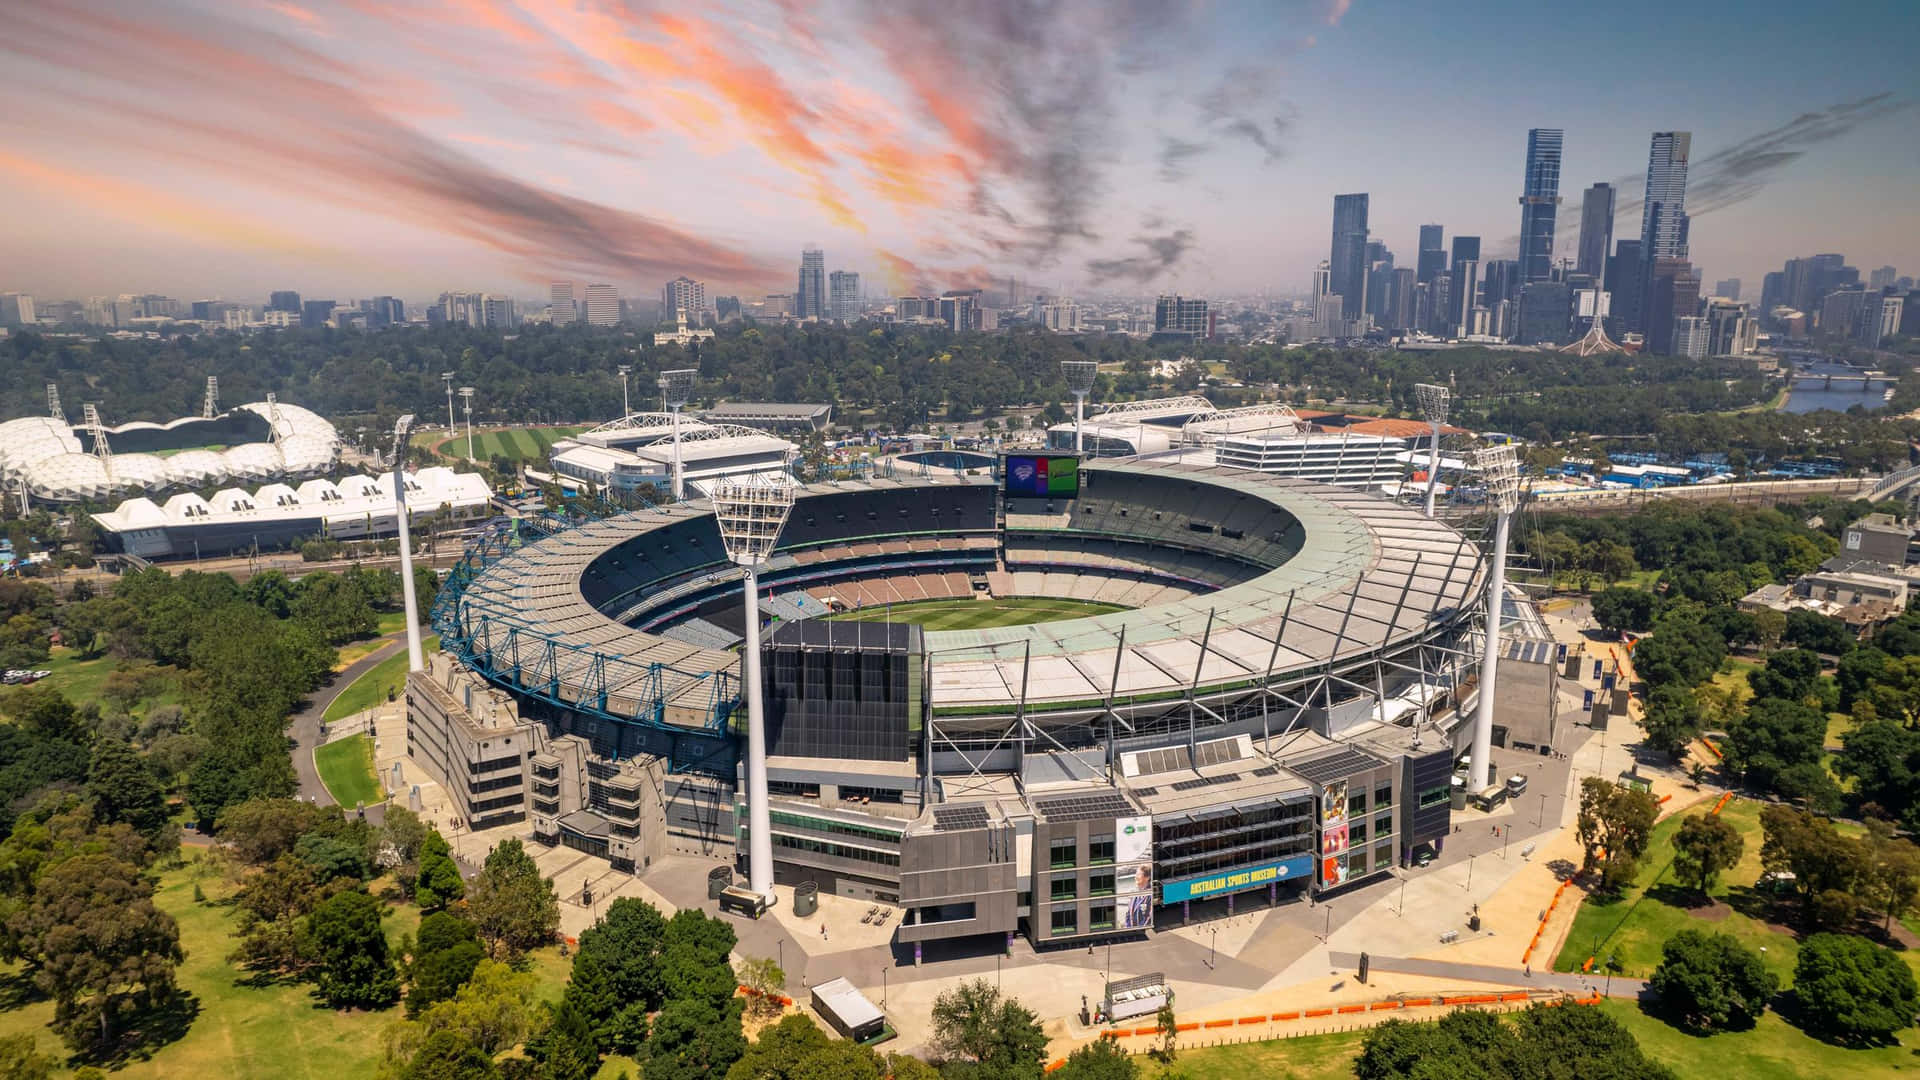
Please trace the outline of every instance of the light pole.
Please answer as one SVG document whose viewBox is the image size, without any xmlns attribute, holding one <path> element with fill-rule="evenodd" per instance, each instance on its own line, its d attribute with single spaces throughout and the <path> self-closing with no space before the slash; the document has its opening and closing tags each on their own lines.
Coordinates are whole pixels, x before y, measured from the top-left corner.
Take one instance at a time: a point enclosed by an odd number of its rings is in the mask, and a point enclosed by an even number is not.
<svg viewBox="0 0 1920 1080">
<path fill-rule="evenodd" d="M 463 402 L 466 424 L 468 458 L 470 465 L 475 460 L 472 421 L 472 400 L 476 390 L 471 386 L 464 386 L 458 389 Z"/>
<path fill-rule="evenodd" d="M 1323 943 L 1330 943 L 1331 923 L 1331 904 L 1323 905 L 1326 912 L 1326 920 L 1325 929 L 1323 933 Z"/>
<path fill-rule="evenodd" d="M 1422 413 L 1431 425 L 1431 439 L 1429 451 L 1429 474 L 1424 503 L 1424 515 L 1431 519 L 1435 514 L 1435 510 L 1439 465 L 1439 451 L 1442 425 L 1447 421 L 1450 403 L 1450 389 L 1445 386 L 1422 383 L 1415 386 L 1417 401 Z"/>
<path fill-rule="evenodd" d="M 749 887 L 770 906 L 774 900 L 764 709 L 762 700 L 759 613 L 757 607 L 757 573 L 771 553 L 794 502 L 794 487 L 783 474 L 772 479 L 758 475 L 724 481 L 717 486 L 712 500 L 718 525 L 729 560 L 742 567 L 745 616 L 741 687 L 748 714 L 747 788 L 749 817 Z"/>
<path fill-rule="evenodd" d="M 672 448 L 671 483 L 673 499 L 677 502 L 684 499 L 684 470 L 681 454 L 680 411 L 690 398 L 694 378 L 697 373 L 697 369 L 674 369 L 661 372 L 657 381 L 665 406 L 672 415 Z"/>
<path fill-rule="evenodd" d="M 413 578 L 405 484 L 403 450 L 415 414 L 405 414 L 398 419 L 394 433 L 394 463 L 395 507 L 401 565 L 401 580 L 408 655 L 408 670 L 412 672 L 424 670 L 423 652 L 419 627 L 416 591 Z"/>
<path fill-rule="evenodd" d="M 1469 855 L 1469 867 L 1466 882 L 1463 888 L 1467 891 L 1471 891 L 1471 882 L 1473 866 L 1475 855 Z"/>
<path fill-rule="evenodd" d="M 1083 453 L 1083 437 L 1082 433 L 1085 403 L 1097 375 L 1097 361 L 1066 360 L 1061 362 L 1061 368 L 1069 390 L 1076 402 L 1075 410 L 1074 451 L 1077 456 Z"/>
<path fill-rule="evenodd" d="M 883 994 L 882 1007 L 885 1008 L 887 1001 L 887 976 L 890 965 L 883 965 Z"/>
<path fill-rule="evenodd" d="M 1547 796 L 1544 792 L 1540 794 L 1540 809 L 1536 819 L 1536 826 L 1542 826 L 1544 819 L 1544 811 L 1547 800 Z"/>
<path fill-rule="evenodd" d="M 457 372 L 449 370 L 441 373 L 446 395 L 449 421 L 448 426 L 449 438 L 453 436 L 455 429 L 455 419 L 453 399 L 454 395 L 453 380 Z"/>
<path fill-rule="evenodd" d="M 632 369 L 630 365 L 618 365 L 617 372 L 622 381 L 623 397 L 623 418 L 631 415 L 630 402 L 628 391 L 629 387 L 629 375 Z"/>
<path fill-rule="evenodd" d="M 1512 516 L 1520 501 L 1518 462 L 1511 444 L 1483 449 L 1475 455 L 1475 464 L 1487 493 L 1488 503 L 1497 514 L 1492 545 L 1484 634 L 1484 651 L 1470 754 L 1469 793 L 1482 793 L 1493 786 L 1494 776 L 1491 753 L 1495 684 L 1499 659 L 1507 547 Z"/>
<path fill-rule="evenodd" d="M 1217 927 L 1210 927 L 1210 939 L 1209 966 L 1210 970 L 1214 969 L 1216 965 L 1217 939 Z"/>
</svg>

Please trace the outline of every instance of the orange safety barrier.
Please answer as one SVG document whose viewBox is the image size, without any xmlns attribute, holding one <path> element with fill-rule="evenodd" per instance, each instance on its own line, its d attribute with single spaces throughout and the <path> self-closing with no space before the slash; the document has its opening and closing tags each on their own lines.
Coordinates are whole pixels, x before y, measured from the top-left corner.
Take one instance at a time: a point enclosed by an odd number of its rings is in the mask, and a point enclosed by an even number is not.
<svg viewBox="0 0 1920 1080">
<path fill-rule="evenodd" d="M 1672 796 L 1673 795 L 1669 794 L 1660 796 L 1657 801 L 1660 804 L 1664 804 L 1671 800 Z"/>
<path fill-rule="evenodd" d="M 1157 1025 L 1149 1027 L 1135 1027 L 1131 1033 L 1135 1036 L 1155 1036 L 1160 1034 L 1160 1029 Z"/>
<path fill-rule="evenodd" d="M 1049 1074 L 1054 1072 L 1064 1067 L 1066 1063 L 1065 1059 L 1056 1059 L 1046 1065 L 1043 1071 Z"/>
<path fill-rule="evenodd" d="M 1367 1007 L 1364 1004 L 1340 1005 L 1337 1012 L 1344 1014 L 1363 1012 L 1367 1011 Z"/>
<path fill-rule="evenodd" d="M 1203 1024 L 1203 1028 L 1210 1029 L 1233 1026 L 1234 1022 L 1232 1019 L 1209 1020 Z"/>
<path fill-rule="evenodd" d="M 1401 1008 L 1401 1002 L 1395 1001 L 1384 1001 L 1371 1004 L 1370 1009 L 1374 1011 L 1389 1010 Z"/>
<path fill-rule="evenodd" d="M 1332 1014 L 1333 1010 L 1330 1008 L 1321 1008 L 1319 1009 L 1309 1009 L 1304 1011 L 1304 1016 L 1309 1018 L 1327 1016 Z"/>
<path fill-rule="evenodd" d="M 1237 1023 L 1241 1025 L 1261 1024 L 1267 1022 L 1267 1015 L 1263 1015 L 1250 1017 L 1243 1017 L 1238 1019 Z"/>
<path fill-rule="evenodd" d="M 1198 1030 L 1200 1026 L 1197 1022 L 1189 1022 L 1176 1024 L 1175 1029 L 1176 1033 L 1189 1031 Z"/>
<path fill-rule="evenodd" d="M 1301 1014 L 1298 1010 L 1293 1011 L 1273 1013 L 1271 1018 L 1276 1021 L 1290 1021 L 1299 1019 Z"/>
<path fill-rule="evenodd" d="M 1530 993 L 1523 991 L 1507 992 L 1501 995 L 1502 1001 L 1506 1002 L 1523 1001 L 1528 999 Z"/>
<path fill-rule="evenodd" d="M 1100 1038 L 1113 1039 L 1118 1039 L 1125 1036 L 1130 1033 L 1114 1029 L 1110 1029 L 1101 1032 Z"/>
<path fill-rule="evenodd" d="M 1427 998 L 1408 998 L 1403 1000 L 1403 1007 L 1409 1008 L 1426 1007 L 1433 1004 L 1433 999 L 1429 997 Z"/>
</svg>

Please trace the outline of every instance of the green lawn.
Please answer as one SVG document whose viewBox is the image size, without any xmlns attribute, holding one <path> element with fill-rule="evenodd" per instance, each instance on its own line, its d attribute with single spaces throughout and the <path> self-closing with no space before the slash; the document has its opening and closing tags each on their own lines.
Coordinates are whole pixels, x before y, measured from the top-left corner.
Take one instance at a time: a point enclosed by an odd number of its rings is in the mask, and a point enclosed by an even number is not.
<svg viewBox="0 0 1920 1080">
<path fill-rule="evenodd" d="M 1102 614 L 1123 609 L 1113 605 L 1081 600 L 1041 598 L 1009 598 L 989 600 L 967 599 L 945 599 L 866 607 L 828 617 L 833 620 L 868 622 L 890 621 L 917 624 L 928 630 L 955 630 L 1033 624 Z"/>
<path fill-rule="evenodd" d="M 378 1012 L 337 1012 L 317 1005 L 308 985 L 261 981 L 230 963 L 233 906 L 219 902 L 233 890 L 216 872 L 199 879 L 211 902 L 197 903 L 192 899 L 195 871 L 191 865 L 162 872 L 155 903 L 177 919 L 186 959 L 177 972 L 178 983 L 192 998 L 194 1014 L 184 1035 L 153 1050 L 150 1057 L 109 1074 L 119 1080 L 172 1080 L 179 1077 L 293 1080 L 373 1076 L 379 1066 L 383 1029 L 404 1014 L 399 1008 Z M 18 965 L 0 966 L 0 1003 L 14 1007 L 0 1009 L 0 1037 L 33 1034 L 40 1051 L 65 1059 L 65 1045 L 45 1026 L 52 1016 L 52 1002 L 34 997 Z M 528 959 L 540 978 L 539 993 L 544 1000 L 558 1000 L 569 968 L 555 947 L 534 952 Z M 391 943 L 418 929 L 419 909 L 403 904 L 394 906 L 383 924 Z"/>
<path fill-rule="evenodd" d="M 1360 1052 L 1364 1033 L 1356 1031 L 1182 1050 L 1170 1067 L 1142 1054 L 1134 1057 L 1143 1080 L 1157 1080 L 1162 1077 L 1180 1077 L 1186 1080 L 1240 1080 L 1255 1077 L 1265 1080 L 1342 1080 L 1353 1076 L 1353 1062 Z"/>
<path fill-rule="evenodd" d="M 480 462 L 487 462 L 497 455 L 516 461 L 545 461 L 552 443 L 587 429 L 577 424 L 556 426 L 525 428 L 475 428 L 473 434 L 473 451 Z M 466 461 L 468 441 L 463 425 L 452 439 L 439 431 L 428 433 L 421 442 L 443 458 L 453 461 Z"/>
<path fill-rule="evenodd" d="M 336 698 L 323 715 L 323 721 L 332 722 L 350 716 L 399 696 L 403 689 L 406 675 L 407 654 L 403 648 L 354 681 Z M 428 652 L 436 650 L 438 645 L 437 634 L 424 638 L 423 647 Z"/>
<path fill-rule="evenodd" d="M 314 751 L 315 765 L 321 779 L 338 804 L 348 808 L 379 803 L 382 795 L 375 769 L 372 737 L 362 734 L 325 744 Z"/>
<path fill-rule="evenodd" d="M 1636 1003 L 1610 999 L 1600 1006 L 1632 1032 L 1646 1056 L 1673 1069 L 1683 1080 L 1802 1080 L 1809 1077 L 1887 1077 L 1920 1073 L 1911 1028 L 1906 1045 L 1868 1049 L 1845 1049 L 1811 1038 L 1769 1010 L 1752 1030 L 1701 1037 L 1687 1034 L 1659 1018 L 1642 1013 Z"/>
<path fill-rule="evenodd" d="M 52 673 L 35 685 L 51 687 L 59 690 L 77 705 L 100 700 L 102 691 L 108 677 L 121 666 L 121 661 L 105 655 L 90 659 L 81 659 L 76 651 L 64 648 L 54 648 L 49 660 L 34 666 L 35 670 L 47 670 Z M 171 683 L 165 690 L 144 705 L 135 704 L 134 712 L 138 714 L 151 705 L 178 702 L 178 683 Z M 0 712 L 4 712 L 5 690 L 0 690 Z"/>
</svg>

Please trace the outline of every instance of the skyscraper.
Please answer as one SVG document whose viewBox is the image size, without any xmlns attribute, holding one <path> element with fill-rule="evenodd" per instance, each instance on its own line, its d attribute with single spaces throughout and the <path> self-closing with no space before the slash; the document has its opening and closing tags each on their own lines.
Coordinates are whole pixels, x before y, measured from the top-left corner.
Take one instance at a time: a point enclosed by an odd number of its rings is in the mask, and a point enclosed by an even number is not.
<svg viewBox="0 0 1920 1080">
<path fill-rule="evenodd" d="M 38 320 L 33 296 L 22 293 L 0 293 L 0 324 L 13 325 L 32 325 Z"/>
<path fill-rule="evenodd" d="M 1643 312 L 1645 300 L 1646 264 L 1642 256 L 1642 242 L 1635 240 L 1619 240 L 1616 245 L 1616 254 L 1608 261 L 1605 284 L 1612 297 L 1612 312 L 1623 331 L 1644 332 Z"/>
<path fill-rule="evenodd" d="M 1657 258 L 1649 263 L 1646 294 L 1646 306 L 1643 314 L 1646 352 L 1657 355 L 1681 355 L 1674 351 L 1678 320 L 1695 316 L 1699 305 L 1699 277 L 1684 258 Z"/>
<path fill-rule="evenodd" d="M 1615 205 L 1615 189 L 1610 183 L 1595 183 L 1585 191 L 1582 202 L 1581 227 L 1576 262 L 1577 272 L 1592 275 L 1596 281 L 1604 276 L 1607 259 L 1612 246 L 1613 221 Z"/>
<path fill-rule="evenodd" d="M 1155 333 L 1179 334 L 1202 340 L 1212 336 L 1213 322 L 1206 299 L 1184 297 L 1176 294 L 1160 296 L 1156 301 L 1155 316 Z"/>
<path fill-rule="evenodd" d="M 282 311 L 295 314 L 302 313 L 302 304 L 300 294 L 296 291 L 289 290 L 271 291 L 267 310 L 276 311 Z"/>
<path fill-rule="evenodd" d="M 1552 276 L 1554 240 L 1559 199 L 1558 188 L 1564 132 L 1560 129 L 1531 129 L 1529 133 L 1523 193 L 1519 200 L 1522 209 L 1519 258 L 1523 282 L 1546 281 Z"/>
<path fill-rule="evenodd" d="M 1523 288 L 1519 303 L 1518 325 L 1514 340 L 1520 345 L 1564 345 L 1570 340 L 1569 331 L 1573 308 L 1571 293 L 1565 281 L 1528 282 Z"/>
<path fill-rule="evenodd" d="M 1420 226 L 1416 283 L 1424 284 L 1430 282 L 1435 275 L 1447 269 L 1443 235 L 1443 225 L 1429 224 Z"/>
<path fill-rule="evenodd" d="M 576 321 L 577 309 L 571 281 L 555 281 L 550 284 L 550 322 L 554 325 L 569 325 Z"/>
<path fill-rule="evenodd" d="M 705 284 L 681 275 L 667 283 L 662 292 L 662 321 L 673 322 L 679 318 L 679 313 L 683 311 L 688 324 L 697 326 L 705 323 L 708 308 Z M 737 299 L 733 307 L 737 314 Z"/>
<path fill-rule="evenodd" d="M 1452 332 L 1455 336 L 1464 337 L 1473 333 L 1472 323 L 1473 311 L 1478 302 L 1480 266 L 1478 259 L 1457 259 L 1451 269 L 1452 292 L 1450 297 L 1452 308 L 1450 315 L 1453 326 Z"/>
<path fill-rule="evenodd" d="M 834 319 L 844 321 L 852 321 L 860 316 L 860 285 L 858 272 L 834 271 L 829 276 L 830 313 Z"/>
<path fill-rule="evenodd" d="M 620 298 L 615 286 L 608 284 L 590 284 L 586 287 L 584 309 L 585 320 L 589 325 L 604 326 L 614 326 L 620 322 Z"/>
<path fill-rule="evenodd" d="M 1893 286 L 1898 275 L 1896 268 L 1889 265 L 1885 265 L 1871 272 L 1869 279 L 1869 289 L 1878 290 Z"/>
<path fill-rule="evenodd" d="M 826 274 L 824 267 L 824 253 L 821 249 L 803 249 L 798 278 L 798 285 L 794 300 L 793 316 L 800 319 L 813 318 L 820 319 L 832 317 L 827 307 Z"/>
<path fill-rule="evenodd" d="M 1478 261 L 1480 257 L 1480 238 L 1476 236 L 1468 236 L 1456 235 L 1452 241 L 1450 270 L 1458 265 L 1464 260 Z"/>
<path fill-rule="evenodd" d="M 1740 299 L 1742 283 L 1740 278 L 1720 279 L 1716 284 L 1714 291 L 1715 297 L 1736 301 Z"/>
<path fill-rule="evenodd" d="M 1330 288 L 1333 293 L 1341 296 L 1343 310 L 1349 318 L 1358 319 L 1366 309 L 1366 251 L 1369 195 L 1365 193 L 1335 195 L 1330 260 Z"/>
<path fill-rule="evenodd" d="M 1387 302 L 1383 310 L 1383 319 L 1388 329 L 1403 330 L 1414 328 L 1415 323 L 1415 293 L 1417 286 L 1417 270 L 1407 267 L 1397 267 L 1392 270 L 1392 279 Z"/>
<path fill-rule="evenodd" d="M 1644 199 L 1641 242 L 1643 259 L 1650 264 L 1657 259 L 1686 259 L 1688 255 L 1688 218 L 1685 212 L 1685 200 L 1690 140 L 1690 132 L 1657 132 L 1652 136 Z"/>
</svg>

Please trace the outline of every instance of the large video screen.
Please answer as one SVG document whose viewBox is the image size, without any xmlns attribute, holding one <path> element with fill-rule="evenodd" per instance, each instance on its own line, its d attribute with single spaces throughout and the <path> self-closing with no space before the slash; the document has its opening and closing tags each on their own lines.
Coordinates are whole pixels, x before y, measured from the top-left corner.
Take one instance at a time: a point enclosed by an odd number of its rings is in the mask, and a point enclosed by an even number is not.
<svg viewBox="0 0 1920 1080">
<path fill-rule="evenodd" d="M 1070 455 L 1008 455 L 1004 461 L 1005 493 L 1008 497 L 1045 498 L 1074 497 L 1078 491 L 1078 459 Z"/>
</svg>

